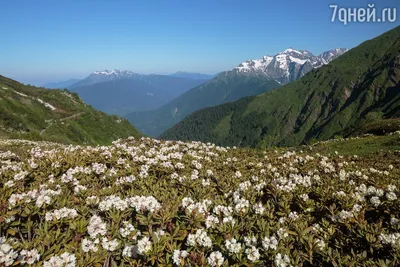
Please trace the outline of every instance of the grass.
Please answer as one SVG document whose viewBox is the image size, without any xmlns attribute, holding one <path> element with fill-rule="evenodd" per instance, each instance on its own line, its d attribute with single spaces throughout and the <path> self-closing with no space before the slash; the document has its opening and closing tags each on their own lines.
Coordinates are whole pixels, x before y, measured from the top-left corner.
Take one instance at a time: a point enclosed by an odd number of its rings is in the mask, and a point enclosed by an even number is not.
<svg viewBox="0 0 400 267">
<path fill-rule="evenodd" d="M 312 146 L 313 151 L 318 152 L 334 154 L 336 150 L 339 154 L 346 155 L 362 155 L 362 156 L 378 154 L 376 155 L 380 155 L 387 153 L 391 154 L 394 153 L 400 153 L 400 134 L 392 134 L 394 135 L 378 136 L 366 136 L 361 138 L 357 137 L 346 139 L 335 139 L 324 142 L 320 142 Z"/>
</svg>

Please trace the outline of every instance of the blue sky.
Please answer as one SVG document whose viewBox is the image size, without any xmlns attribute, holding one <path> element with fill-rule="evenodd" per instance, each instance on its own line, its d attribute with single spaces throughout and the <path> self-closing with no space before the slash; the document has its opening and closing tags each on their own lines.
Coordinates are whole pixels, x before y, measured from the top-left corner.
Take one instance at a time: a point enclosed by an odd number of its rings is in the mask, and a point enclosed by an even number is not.
<svg viewBox="0 0 400 267">
<path fill-rule="evenodd" d="M 243 61 L 277 53 L 289 47 L 308 50 L 315 54 L 337 47 L 351 48 L 392 28 L 399 25 L 400 18 L 394 23 L 354 23 L 345 26 L 339 22 L 331 23 L 332 10 L 328 5 L 335 4 L 341 7 L 367 7 L 367 3 L 375 3 L 376 8 L 389 7 L 397 7 L 400 11 L 400 2 L 396 0 L 363 1 L 353 0 L 308 0 L 251 1 L 195 0 L 144 1 L 112 0 L 106 1 L 96 0 L 66 1 L 14 0 L 2 2 L 0 12 L 0 74 L 23 82 L 39 85 L 44 83 L 72 78 L 83 78 L 95 70 L 112 69 L 125 69 L 145 74 L 150 73 L 166 74 L 181 70 L 211 74 L 231 68 Z"/>
</svg>

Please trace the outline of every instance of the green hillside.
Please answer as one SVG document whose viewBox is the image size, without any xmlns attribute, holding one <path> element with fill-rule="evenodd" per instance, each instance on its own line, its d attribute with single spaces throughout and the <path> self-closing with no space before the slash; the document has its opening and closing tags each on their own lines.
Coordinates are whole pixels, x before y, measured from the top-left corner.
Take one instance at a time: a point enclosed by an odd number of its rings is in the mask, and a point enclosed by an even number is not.
<svg viewBox="0 0 400 267">
<path fill-rule="evenodd" d="M 222 105 L 209 109 L 205 109 L 189 116 L 183 121 L 165 132 L 161 137 L 167 139 L 211 141 L 221 145 L 254 146 L 264 147 L 274 145 L 289 146 L 319 140 L 329 139 L 337 135 L 347 135 L 356 130 L 364 124 L 383 119 L 400 117 L 400 26 L 374 39 L 365 42 L 323 67 L 312 71 L 299 80 L 277 89 L 256 97 L 241 99 L 234 103 Z"/>
<path fill-rule="evenodd" d="M 37 140 L 45 140 L 65 143 L 94 145 L 99 144 L 107 144 L 117 139 L 132 136 L 140 136 L 139 132 L 126 120 L 115 116 L 110 116 L 98 111 L 87 105 L 75 94 L 73 94 L 66 90 L 49 90 L 25 85 L 2 76 L 0 76 L 0 137 L 9 138 L 19 138 Z"/>
<path fill-rule="evenodd" d="M 260 94 L 281 86 L 277 82 L 263 75 L 253 75 L 230 72 L 223 72 L 213 79 L 188 91 L 160 108 L 153 111 L 131 113 L 125 117 L 142 132 L 155 137 L 182 120 L 191 113 L 203 108 L 215 106 L 220 104 L 238 100 L 242 97 Z"/>
</svg>

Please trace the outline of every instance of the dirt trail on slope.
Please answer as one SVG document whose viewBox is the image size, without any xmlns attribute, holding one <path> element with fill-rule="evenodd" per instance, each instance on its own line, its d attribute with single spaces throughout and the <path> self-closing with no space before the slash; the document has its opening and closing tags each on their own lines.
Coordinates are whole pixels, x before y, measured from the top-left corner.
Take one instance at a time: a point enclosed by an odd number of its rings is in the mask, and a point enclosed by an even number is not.
<svg viewBox="0 0 400 267">
<path fill-rule="evenodd" d="M 85 112 L 80 112 L 72 115 L 58 120 L 59 122 L 63 122 L 67 120 L 73 119 L 83 114 Z M 42 130 L 41 129 L 40 135 L 43 135 L 46 130 L 51 126 L 53 125 L 54 121 L 55 120 L 50 120 L 46 122 L 48 122 L 48 123 L 47 127 Z"/>
</svg>

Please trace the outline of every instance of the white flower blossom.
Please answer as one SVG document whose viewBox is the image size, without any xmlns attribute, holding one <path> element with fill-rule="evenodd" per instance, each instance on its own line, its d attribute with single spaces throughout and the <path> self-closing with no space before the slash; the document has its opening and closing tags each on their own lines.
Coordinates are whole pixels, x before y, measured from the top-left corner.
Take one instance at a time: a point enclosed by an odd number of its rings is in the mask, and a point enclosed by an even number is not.
<svg viewBox="0 0 400 267">
<path fill-rule="evenodd" d="M 260 256 L 259 249 L 254 246 L 250 246 L 252 247 L 246 249 L 245 252 L 247 255 L 247 259 L 251 261 L 251 262 L 255 262 L 259 260 Z"/>
<path fill-rule="evenodd" d="M 374 207 L 378 207 L 381 203 L 381 202 L 378 196 L 374 196 L 372 197 L 371 197 L 370 201 L 371 203 Z"/>
<path fill-rule="evenodd" d="M 240 242 L 236 242 L 238 241 L 234 238 L 225 241 L 225 246 L 227 250 L 231 253 L 236 254 L 240 252 L 242 245 Z"/>
<path fill-rule="evenodd" d="M 200 246 L 208 248 L 212 246 L 212 242 L 210 238 L 208 236 L 205 230 L 201 229 L 198 229 L 195 234 L 189 234 L 187 238 L 187 244 L 190 246 Z"/>
<path fill-rule="evenodd" d="M 262 215 L 264 213 L 265 209 L 262 204 L 261 202 L 258 203 L 253 205 L 254 212 L 257 214 Z"/>
<path fill-rule="evenodd" d="M 219 225 L 219 221 L 218 217 L 212 215 L 208 215 L 210 216 L 207 216 L 205 223 L 206 224 L 206 228 L 212 228 L 216 226 L 218 223 Z"/>
<path fill-rule="evenodd" d="M 21 264 L 26 264 L 31 265 L 39 261 L 40 257 L 40 255 L 37 249 L 27 250 L 26 251 L 25 249 L 20 252 L 20 255 L 18 259 L 19 260 Z"/>
<path fill-rule="evenodd" d="M 387 192 L 386 195 L 387 200 L 392 201 L 396 200 L 397 198 L 397 197 L 396 193 L 392 192 Z"/>
<path fill-rule="evenodd" d="M 11 245 L 10 245 L 4 241 L 0 243 L 0 263 L 2 263 L 6 266 L 11 266 L 14 262 L 17 257 L 18 257 L 18 253 L 15 251 L 14 250 Z"/>
<path fill-rule="evenodd" d="M 277 249 L 278 241 L 275 236 L 270 236 L 272 237 L 265 237 L 262 241 L 262 245 L 265 251 L 266 250 L 270 250 L 268 249 L 275 250 Z"/>
<path fill-rule="evenodd" d="M 290 265 L 290 258 L 286 255 L 282 255 L 281 253 L 277 253 L 275 256 L 274 263 L 276 267 L 288 267 L 293 265 Z"/>
<path fill-rule="evenodd" d="M 77 211 L 74 209 L 70 209 L 65 207 L 58 210 L 54 210 L 46 213 L 45 217 L 47 221 L 51 221 L 55 219 L 57 220 L 64 219 L 73 219 L 77 217 L 78 215 Z"/>
<path fill-rule="evenodd" d="M 217 251 L 215 251 L 211 253 L 207 259 L 208 264 L 214 267 L 215 266 L 219 267 L 220 266 L 223 264 L 224 260 L 224 258 L 221 252 Z"/>
<path fill-rule="evenodd" d="M 143 255 L 144 255 L 151 250 L 152 246 L 152 244 L 148 237 L 143 237 L 142 239 L 138 241 L 137 246 L 137 248 L 138 254 Z"/>
<path fill-rule="evenodd" d="M 88 233 L 92 239 L 97 239 L 95 238 L 99 235 L 104 236 L 107 232 L 107 226 L 98 215 L 93 215 L 89 221 L 89 224 L 87 228 L 88 232 Z"/>
<path fill-rule="evenodd" d="M 70 254 L 66 252 L 58 256 L 54 256 L 50 258 L 50 260 L 44 262 L 44 267 L 53 267 L 57 266 L 68 267 L 75 267 L 76 265 L 76 258 L 74 254 Z"/>
<path fill-rule="evenodd" d="M 102 246 L 105 250 L 110 251 L 115 251 L 119 245 L 119 241 L 115 239 L 109 240 L 107 238 L 103 237 L 102 240 Z"/>
<path fill-rule="evenodd" d="M 187 251 L 183 250 L 174 250 L 172 260 L 173 258 L 173 263 L 177 266 L 181 266 L 184 261 L 185 257 L 186 259 L 188 255 L 189 255 Z"/>
<path fill-rule="evenodd" d="M 97 252 L 98 250 L 97 244 L 99 244 L 99 239 L 96 238 L 96 239 L 92 241 L 92 240 L 84 238 L 82 241 L 82 245 L 81 246 L 83 251 L 86 252 L 91 252 L 89 251 Z"/>
</svg>

